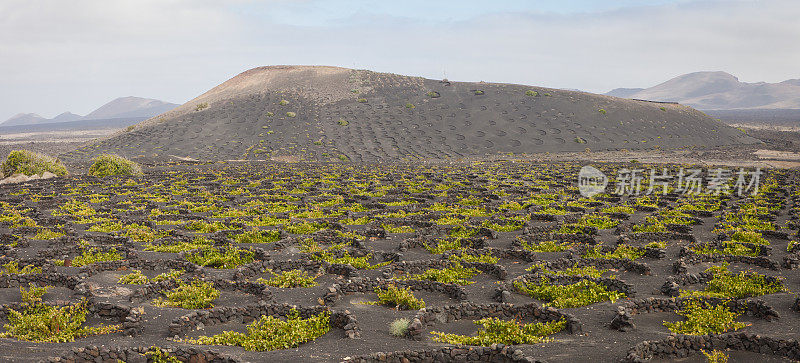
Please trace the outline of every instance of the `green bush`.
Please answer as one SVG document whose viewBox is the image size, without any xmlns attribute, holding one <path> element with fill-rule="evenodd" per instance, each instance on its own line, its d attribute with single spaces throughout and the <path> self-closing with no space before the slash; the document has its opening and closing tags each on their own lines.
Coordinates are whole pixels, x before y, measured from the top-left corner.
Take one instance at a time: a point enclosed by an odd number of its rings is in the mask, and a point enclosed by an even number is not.
<svg viewBox="0 0 800 363">
<path fill-rule="evenodd" d="M 265 231 L 255 230 L 251 230 L 238 235 L 234 235 L 228 236 L 234 239 L 238 243 L 270 243 L 275 242 L 281 239 L 279 230 L 273 230 Z"/>
<path fill-rule="evenodd" d="M 177 241 L 172 243 L 155 245 L 151 244 L 145 245 L 145 251 L 150 251 L 170 253 L 176 253 L 200 249 L 211 248 L 212 242 L 206 238 L 202 237 L 197 237 L 191 241 Z"/>
<path fill-rule="evenodd" d="M 187 284 L 182 282 L 178 287 L 165 293 L 166 298 L 159 298 L 153 301 L 153 305 L 164 306 L 178 307 L 186 309 L 201 309 L 213 307 L 212 302 L 220 296 L 220 291 L 213 287 L 213 283 L 197 280 Z"/>
<path fill-rule="evenodd" d="M 263 316 L 247 326 L 247 333 L 228 331 L 212 336 L 201 336 L 196 339 L 188 339 L 183 342 L 193 344 L 239 346 L 249 351 L 268 351 L 293 348 L 303 343 L 314 340 L 328 332 L 330 328 L 329 321 L 330 315 L 326 312 L 302 320 L 295 309 L 284 320 L 271 316 Z"/>
<path fill-rule="evenodd" d="M 703 291 L 699 291 L 681 290 L 681 296 L 705 296 L 723 298 L 743 298 L 759 296 L 785 291 L 787 290 L 783 283 L 779 280 L 767 282 L 766 276 L 750 271 L 742 271 L 737 274 L 731 273 L 728 269 L 728 264 L 726 263 L 721 266 L 711 267 L 705 271 L 713 274 L 713 278 L 707 282 L 707 288 Z"/>
<path fill-rule="evenodd" d="M 94 247 L 88 250 L 84 250 L 81 255 L 76 257 L 72 262 L 72 266 L 80 267 L 92 264 L 98 262 L 116 261 L 124 259 L 122 258 L 124 257 L 113 248 L 107 252 L 103 252 Z"/>
<path fill-rule="evenodd" d="M 228 269 L 235 268 L 242 265 L 250 263 L 254 261 L 254 255 L 252 251 L 228 247 L 223 253 L 217 248 L 206 248 L 186 255 L 186 261 L 202 266 L 223 269 Z"/>
<path fill-rule="evenodd" d="M 5 275 L 18 275 L 33 274 L 42 273 L 42 269 L 33 265 L 27 265 L 20 269 L 18 263 L 15 261 L 11 261 L 1 266 L 3 267 L 0 270 L 0 276 Z"/>
<path fill-rule="evenodd" d="M 729 356 L 725 352 L 718 350 L 713 350 L 710 352 L 703 350 L 701 352 L 705 357 L 707 363 L 727 363 Z"/>
<path fill-rule="evenodd" d="M 618 299 L 626 297 L 625 293 L 609 290 L 604 286 L 591 280 L 582 280 L 576 283 L 565 285 L 554 285 L 547 279 L 543 277 L 539 283 L 515 281 L 513 285 L 521 292 L 533 298 L 546 301 L 551 305 L 557 308 L 569 308 L 580 307 L 603 301 L 614 301 Z"/>
<path fill-rule="evenodd" d="M 209 107 L 208 103 L 204 102 L 202 103 L 198 103 L 195 108 L 195 111 L 200 111 Z"/>
<path fill-rule="evenodd" d="M 94 162 L 89 169 L 88 174 L 93 176 L 100 177 L 119 175 L 138 176 L 142 175 L 142 168 L 136 163 L 117 155 L 109 154 L 102 154 L 94 159 Z"/>
<path fill-rule="evenodd" d="M 118 284 L 139 284 L 137 285 L 145 284 L 153 282 L 158 282 L 170 279 L 177 279 L 185 272 L 180 270 L 171 270 L 168 272 L 162 273 L 152 278 L 148 278 L 139 270 L 135 270 L 132 273 L 122 276 L 118 279 Z"/>
<path fill-rule="evenodd" d="M 305 271 L 297 269 L 296 270 L 284 271 L 279 274 L 276 274 L 271 271 L 267 271 L 273 274 L 273 278 L 269 279 L 259 278 L 256 282 L 280 288 L 312 287 L 318 285 L 315 280 L 318 276 L 311 276 Z"/>
<path fill-rule="evenodd" d="M 597 245 L 582 256 L 585 258 L 608 259 L 625 259 L 634 260 L 644 256 L 645 250 L 638 247 L 629 246 L 624 244 L 618 245 L 614 251 L 606 253 L 602 252 L 602 245 Z"/>
<path fill-rule="evenodd" d="M 463 253 L 459 255 L 452 255 L 447 258 L 451 261 L 459 262 L 478 263 L 483 263 L 494 264 L 498 263 L 499 259 L 495 257 L 488 253 L 479 255 L 473 255 Z"/>
<path fill-rule="evenodd" d="M 421 299 L 416 298 L 410 288 L 411 287 L 399 288 L 391 283 L 386 289 L 376 288 L 375 291 L 378 295 L 379 300 L 376 304 L 389 306 L 404 310 L 418 310 L 423 308 L 426 306 L 425 302 Z"/>
<path fill-rule="evenodd" d="M 182 363 L 178 358 L 169 355 L 169 353 L 165 351 L 158 347 L 152 346 L 154 347 L 150 347 L 148 351 L 143 354 L 148 357 L 148 362 L 157 363 Z M 120 360 L 116 361 L 120 363 Z"/>
<path fill-rule="evenodd" d="M 559 243 L 554 241 L 543 241 L 536 243 L 529 243 L 520 239 L 520 242 L 523 248 L 524 249 L 533 252 L 559 252 L 568 250 L 572 248 L 573 244 L 568 242 Z"/>
<path fill-rule="evenodd" d="M 453 334 L 449 334 L 438 332 L 430 332 L 436 336 L 432 339 L 439 342 L 451 344 L 473 345 L 480 346 L 490 346 L 494 344 L 504 344 L 508 345 L 525 344 L 537 344 L 546 341 L 546 337 L 563 330 L 566 325 L 566 320 L 561 320 L 542 323 L 541 322 L 524 324 L 516 320 L 502 320 L 498 318 L 486 318 L 475 321 L 474 323 L 483 327 L 473 336 L 468 336 Z"/>
<path fill-rule="evenodd" d="M 692 301 L 678 314 L 685 317 L 686 320 L 673 323 L 667 322 L 662 323 L 671 331 L 678 334 L 696 335 L 719 334 L 732 330 L 738 330 L 750 324 L 734 321 L 740 314 L 730 311 L 722 304 L 709 308 L 703 307 L 701 303 L 697 301 Z"/>
<path fill-rule="evenodd" d="M 451 267 L 440 269 L 432 268 L 418 274 L 412 276 L 413 279 L 435 281 L 450 284 L 466 285 L 474 283 L 474 281 L 467 280 L 477 275 L 479 271 L 473 268 L 466 268 L 457 262 L 453 262 Z"/>
<path fill-rule="evenodd" d="M 134 272 L 122 276 L 118 279 L 117 283 L 122 284 L 134 284 L 139 285 L 148 283 L 149 279 L 139 270 L 134 270 Z"/>
<path fill-rule="evenodd" d="M 610 270 L 605 269 L 598 269 L 594 266 L 589 265 L 581 267 L 579 267 L 577 263 L 571 267 L 566 268 L 562 270 L 551 270 L 545 267 L 545 263 L 538 263 L 540 264 L 535 264 L 527 269 L 527 271 L 547 273 L 549 274 L 571 276 L 582 276 L 600 278 L 605 273 Z"/>
<path fill-rule="evenodd" d="M 722 250 L 706 244 L 698 246 L 690 247 L 692 251 L 698 254 L 723 255 L 759 257 L 760 253 L 759 250 L 755 248 L 755 246 L 752 247 L 739 243 L 727 241 L 722 244 Z"/>
<path fill-rule="evenodd" d="M 395 320 L 390 323 L 389 327 L 389 331 L 392 336 L 396 336 L 401 337 L 406 334 L 411 323 L 408 319 L 404 318 L 400 318 Z"/>
<path fill-rule="evenodd" d="M 48 305 L 42 302 L 41 298 L 47 291 L 47 287 L 36 288 L 32 284 L 28 290 L 20 286 L 20 292 L 23 299 L 22 312 L 12 309 L 8 309 L 7 316 L 8 323 L 3 326 L 7 330 L 0 334 L 2 338 L 14 338 L 19 340 L 35 342 L 72 342 L 78 337 L 115 332 L 119 330 L 119 325 L 109 325 L 94 327 L 82 327 L 88 315 L 87 304 L 85 298 L 76 304 L 59 307 Z"/>
<path fill-rule="evenodd" d="M 46 171 L 54 174 L 58 176 L 63 176 L 67 174 L 66 169 L 59 160 L 43 154 L 27 150 L 12 150 L 9 154 L 5 162 L 0 167 L 4 175 L 9 176 L 16 173 L 20 173 L 29 176 L 42 174 Z"/>
<path fill-rule="evenodd" d="M 536 91 L 531 90 L 527 90 L 525 93 L 527 96 L 536 97 L 540 94 Z"/>
</svg>

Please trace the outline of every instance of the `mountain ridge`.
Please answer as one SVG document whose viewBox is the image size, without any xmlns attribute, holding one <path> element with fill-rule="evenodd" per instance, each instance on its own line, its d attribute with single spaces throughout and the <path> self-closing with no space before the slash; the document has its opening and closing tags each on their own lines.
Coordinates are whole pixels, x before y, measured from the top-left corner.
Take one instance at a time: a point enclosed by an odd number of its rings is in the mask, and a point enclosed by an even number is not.
<svg viewBox="0 0 800 363">
<path fill-rule="evenodd" d="M 120 97 L 106 103 L 85 116 L 81 116 L 68 111 L 60 114 L 50 119 L 46 118 L 34 113 L 20 113 L 3 122 L 0 122 L 0 126 L 18 126 L 42 124 L 64 122 L 127 118 L 136 119 L 153 117 L 177 107 L 178 105 L 154 99 L 145 98 L 130 96 L 125 97 Z"/>
<path fill-rule="evenodd" d="M 766 109 L 800 109 L 800 79 L 791 79 L 776 83 L 758 82 L 752 83 L 742 82 L 734 75 L 720 71 L 703 71 L 685 74 L 673 78 L 649 88 L 617 88 L 605 94 L 607 95 L 635 99 L 642 99 L 660 101 L 678 102 L 702 110 Z"/>
</svg>

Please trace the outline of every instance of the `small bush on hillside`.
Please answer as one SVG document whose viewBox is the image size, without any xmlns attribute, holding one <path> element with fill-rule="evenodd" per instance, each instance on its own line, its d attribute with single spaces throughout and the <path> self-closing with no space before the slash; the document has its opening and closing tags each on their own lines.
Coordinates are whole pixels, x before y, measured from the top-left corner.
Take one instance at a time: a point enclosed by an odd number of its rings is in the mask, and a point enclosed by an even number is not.
<svg viewBox="0 0 800 363">
<path fill-rule="evenodd" d="M 305 271 L 297 269 L 295 270 L 284 271 L 279 274 L 276 274 L 271 271 L 267 271 L 273 274 L 273 278 L 269 279 L 260 278 L 255 282 L 266 284 L 266 285 L 281 288 L 312 287 L 317 285 L 315 279 L 319 276 L 311 276 Z"/>
<path fill-rule="evenodd" d="M 667 322 L 662 323 L 671 331 L 678 334 L 696 335 L 719 334 L 729 331 L 739 329 L 751 325 L 747 323 L 734 321 L 741 314 L 728 310 L 725 305 L 719 305 L 707 308 L 697 301 L 692 301 L 681 311 L 677 314 L 684 316 L 686 320 L 673 323 Z"/>
<path fill-rule="evenodd" d="M 186 255 L 186 261 L 202 266 L 221 269 L 231 269 L 254 261 L 253 252 L 246 250 L 233 248 L 229 247 L 222 252 L 218 249 L 209 247 Z"/>
<path fill-rule="evenodd" d="M 108 252 L 103 252 L 93 247 L 88 250 L 84 250 L 82 254 L 74 259 L 71 266 L 79 267 L 86 266 L 98 262 L 118 261 L 123 259 L 123 256 L 119 253 L 113 248 Z"/>
<path fill-rule="evenodd" d="M 467 280 L 479 274 L 479 270 L 472 268 L 463 267 L 459 262 L 453 262 L 451 267 L 439 269 L 435 268 L 431 268 L 419 274 L 411 276 L 412 279 L 435 281 L 448 284 L 453 284 L 466 285 L 474 283 L 475 281 Z"/>
<path fill-rule="evenodd" d="M 509 345 L 522 344 L 536 344 L 547 341 L 547 336 L 554 334 L 564 329 L 566 325 L 566 320 L 561 320 L 548 322 L 540 322 L 524 324 L 516 320 L 502 320 L 498 318 L 486 318 L 475 321 L 474 323 L 483 327 L 473 336 L 468 336 L 438 332 L 430 332 L 435 336 L 433 340 L 450 344 L 457 344 L 483 346 L 489 346 L 493 344 L 505 344 Z"/>
<path fill-rule="evenodd" d="M 213 307 L 212 302 L 220 296 L 220 291 L 214 288 L 212 283 L 197 280 L 191 283 L 181 283 L 179 287 L 165 293 L 166 298 L 159 298 L 153 301 L 153 304 L 159 306 L 165 306 L 178 307 L 186 309 L 200 309 Z"/>
<path fill-rule="evenodd" d="M 204 102 L 196 105 L 195 110 L 196 111 L 200 111 L 209 107 L 208 103 Z"/>
<path fill-rule="evenodd" d="M 329 320 L 331 315 L 327 312 L 323 312 L 318 315 L 314 315 L 306 319 L 301 318 L 296 310 L 292 310 L 285 320 L 266 315 L 248 325 L 246 333 L 228 331 L 212 336 L 201 336 L 196 339 L 188 339 L 184 342 L 192 344 L 240 346 L 249 351 L 268 351 L 293 348 L 303 343 L 312 341 L 328 332 L 330 328 Z"/>
<path fill-rule="evenodd" d="M 530 96 L 535 97 L 539 95 L 537 91 L 529 90 L 528 90 L 524 93 L 528 96 Z"/>
<path fill-rule="evenodd" d="M 555 285 L 543 277 L 539 283 L 518 281 L 513 283 L 514 287 L 523 293 L 533 298 L 545 301 L 550 305 L 557 308 L 572 308 L 585 306 L 604 301 L 609 301 L 613 302 L 618 299 L 627 297 L 624 293 L 607 289 L 605 286 L 590 280 L 582 280 L 576 283 L 565 285 Z"/>
<path fill-rule="evenodd" d="M 290 111 L 286 113 L 287 116 L 291 118 L 292 118 L 296 117 L 296 113 Z"/>
<path fill-rule="evenodd" d="M 31 151 L 27 150 L 12 150 L 9 154 L 6 160 L 1 167 L 3 175 L 9 176 L 16 173 L 20 173 L 28 176 L 35 175 L 40 175 L 47 171 L 59 176 L 67 175 L 67 171 L 60 161 L 49 156 Z"/>
<path fill-rule="evenodd" d="M 393 307 L 404 310 L 418 310 L 424 308 L 426 305 L 424 301 L 414 296 L 410 288 L 411 287 L 399 288 L 392 284 L 393 285 L 388 285 L 386 289 L 376 288 L 375 291 L 378 295 L 379 301 L 374 304 L 378 304 Z"/>
<path fill-rule="evenodd" d="M 4 325 L 6 331 L 0 334 L 1 338 L 14 338 L 20 340 L 34 342 L 71 342 L 76 338 L 85 336 L 111 333 L 119 330 L 119 325 L 106 325 L 95 327 L 83 327 L 88 315 L 87 302 L 84 298 L 77 304 L 58 307 L 42 303 L 42 297 L 47 291 L 47 287 L 36 287 L 32 285 L 26 290 L 20 286 L 23 303 L 21 312 L 13 309 L 8 309 L 7 316 L 8 323 Z"/>
<path fill-rule="evenodd" d="M 236 235 L 230 234 L 229 237 L 233 239 L 238 243 L 270 243 L 278 241 L 281 239 L 281 234 L 279 230 L 272 230 L 264 231 L 256 230 L 252 230 Z"/>
<path fill-rule="evenodd" d="M 411 323 L 408 319 L 404 318 L 400 318 L 395 320 L 390 323 L 389 327 L 389 331 L 392 336 L 399 336 L 397 337 L 403 336 L 406 334 Z"/>
<path fill-rule="evenodd" d="M 0 276 L 5 275 L 21 275 L 41 273 L 42 269 L 33 265 L 27 265 L 20 269 L 17 261 L 11 261 L 1 266 L 0 271 Z"/>
<path fill-rule="evenodd" d="M 89 170 L 89 175 L 100 177 L 119 175 L 137 176 L 142 175 L 141 167 L 136 163 L 117 155 L 107 154 L 102 154 L 95 159 Z"/>
<path fill-rule="evenodd" d="M 781 292 L 787 290 L 781 279 L 769 281 L 765 275 L 762 275 L 750 270 L 737 273 L 733 273 L 728 270 L 728 264 L 726 262 L 721 266 L 715 266 L 707 269 L 706 272 L 713 274 L 713 278 L 707 282 L 707 288 L 703 291 L 681 290 L 681 296 L 706 296 L 722 298 L 743 298 L 766 295 Z"/>
<path fill-rule="evenodd" d="M 729 356 L 725 352 L 718 350 L 713 350 L 709 352 L 702 350 L 702 353 L 705 357 L 707 363 L 727 363 Z"/>
</svg>

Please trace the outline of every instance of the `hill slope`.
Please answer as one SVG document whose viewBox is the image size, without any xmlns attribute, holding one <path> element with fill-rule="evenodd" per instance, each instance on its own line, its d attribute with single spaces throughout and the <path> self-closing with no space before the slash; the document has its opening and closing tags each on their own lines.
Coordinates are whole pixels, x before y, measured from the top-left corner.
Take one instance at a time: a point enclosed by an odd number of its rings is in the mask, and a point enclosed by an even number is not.
<svg viewBox="0 0 800 363">
<path fill-rule="evenodd" d="M 678 105 L 636 101 L 586 93 L 509 84 L 447 82 L 383 73 L 334 67 L 273 66 L 251 69 L 229 80 L 180 107 L 137 125 L 135 129 L 63 156 L 66 161 L 84 159 L 101 152 L 113 152 L 144 160 L 161 161 L 176 157 L 189 157 L 200 160 L 263 159 L 286 156 L 307 160 L 334 160 L 371 161 L 456 158 L 509 152 L 522 153 L 621 149 L 670 148 L 751 143 L 755 140 L 688 107 Z"/>
<path fill-rule="evenodd" d="M 609 95 L 637 99 L 661 101 L 674 101 L 704 110 L 747 109 L 800 109 L 800 80 L 789 80 L 778 83 L 767 83 L 763 82 L 753 83 L 740 82 L 736 76 L 723 72 L 696 72 L 677 77 L 650 88 L 642 89 L 616 89 L 606 94 Z"/>
</svg>

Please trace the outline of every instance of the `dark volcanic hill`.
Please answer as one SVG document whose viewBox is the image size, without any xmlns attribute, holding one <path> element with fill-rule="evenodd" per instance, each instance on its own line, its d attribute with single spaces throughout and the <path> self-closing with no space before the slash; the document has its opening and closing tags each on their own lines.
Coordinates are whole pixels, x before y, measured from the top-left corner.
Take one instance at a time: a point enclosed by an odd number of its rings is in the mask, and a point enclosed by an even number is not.
<svg viewBox="0 0 800 363">
<path fill-rule="evenodd" d="M 236 76 L 180 107 L 139 124 L 136 128 L 63 156 L 66 161 L 77 161 L 102 152 L 112 152 L 144 160 L 161 161 L 176 157 L 203 160 L 290 158 L 304 160 L 332 160 L 373 161 L 458 158 L 500 153 L 527 153 L 596 150 L 701 147 L 758 142 L 739 131 L 724 125 L 693 109 L 682 105 L 636 101 L 580 92 L 510 84 L 451 82 L 334 67 L 310 66 L 272 66 L 252 69 Z"/>
</svg>

